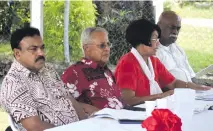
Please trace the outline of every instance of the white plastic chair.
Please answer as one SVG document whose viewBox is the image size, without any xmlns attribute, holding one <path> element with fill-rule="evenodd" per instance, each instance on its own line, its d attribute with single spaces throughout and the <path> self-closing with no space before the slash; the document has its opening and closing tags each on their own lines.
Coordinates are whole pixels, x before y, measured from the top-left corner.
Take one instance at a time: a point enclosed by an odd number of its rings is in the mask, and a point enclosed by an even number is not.
<svg viewBox="0 0 213 131">
<path fill-rule="evenodd" d="M 8 114 L 8 118 L 9 124 L 10 126 L 13 131 L 19 131 L 17 127 L 17 124 L 16 124 L 11 116 L 11 115 Z"/>
</svg>

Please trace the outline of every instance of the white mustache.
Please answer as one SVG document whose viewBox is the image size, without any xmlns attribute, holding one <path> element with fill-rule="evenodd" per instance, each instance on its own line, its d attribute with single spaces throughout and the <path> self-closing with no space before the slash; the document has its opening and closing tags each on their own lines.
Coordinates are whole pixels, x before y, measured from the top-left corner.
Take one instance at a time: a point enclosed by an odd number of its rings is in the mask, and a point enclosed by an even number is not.
<svg viewBox="0 0 213 131">
<path fill-rule="evenodd" d="M 172 34 L 168 37 L 173 37 L 177 38 L 177 35 Z"/>
</svg>

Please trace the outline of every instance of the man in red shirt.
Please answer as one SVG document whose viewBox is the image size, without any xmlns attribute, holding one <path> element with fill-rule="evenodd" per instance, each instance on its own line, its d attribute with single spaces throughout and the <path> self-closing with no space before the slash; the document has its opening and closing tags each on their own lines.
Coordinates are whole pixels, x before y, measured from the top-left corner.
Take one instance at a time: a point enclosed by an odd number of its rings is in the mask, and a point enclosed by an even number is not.
<svg viewBox="0 0 213 131">
<path fill-rule="evenodd" d="M 85 57 L 80 61 L 73 65 L 72 65 L 67 69 L 65 71 L 61 77 L 63 81 L 67 86 L 69 91 L 77 100 L 81 102 L 86 109 L 90 105 L 94 106 L 100 109 L 107 107 L 109 108 L 120 109 L 124 107 L 120 99 L 121 94 L 119 89 L 116 84 L 113 74 L 109 69 L 106 64 L 109 60 L 110 52 L 110 45 L 108 39 L 108 33 L 105 29 L 98 27 L 92 27 L 84 30 L 81 35 L 81 41 Z"/>
</svg>

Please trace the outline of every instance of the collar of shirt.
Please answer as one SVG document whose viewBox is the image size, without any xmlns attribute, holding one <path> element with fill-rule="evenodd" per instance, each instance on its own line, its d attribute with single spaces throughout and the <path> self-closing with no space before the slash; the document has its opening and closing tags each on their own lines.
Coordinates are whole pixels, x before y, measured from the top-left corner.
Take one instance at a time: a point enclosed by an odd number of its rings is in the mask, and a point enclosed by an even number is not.
<svg viewBox="0 0 213 131">
<path fill-rule="evenodd" d="M 107 65 L 103 65 L 105 66 L 100 65 L 97 63 L 87 58 L 82 58 L 81 62 L 93 68 L 94 69 L 101 69 L 105 70 L 108 69 Z"/>
<path fill-rule="evenodd" d="M 24 76 L 25 75 L 26 77 L 30 77 L 43 73 L 45 69 L 45 66 L 36 73 L 31 71 L 25 67 L 15 59 L 14 60 L 14 61 L 12 65 L 11 64 L 11 68 L 15 68 L 19 70 L 18 71 L 22 72 Z"/>
<path fill-rule="evenodd" d="M 161 48 L 165 50 L 170 51 L 172 47 L 173 46 L 177 43 L 173 43 L 168 46 L 165 46 L 160 43 L 159 42 L 158 48 L 160 49 Z"/>
</svg>

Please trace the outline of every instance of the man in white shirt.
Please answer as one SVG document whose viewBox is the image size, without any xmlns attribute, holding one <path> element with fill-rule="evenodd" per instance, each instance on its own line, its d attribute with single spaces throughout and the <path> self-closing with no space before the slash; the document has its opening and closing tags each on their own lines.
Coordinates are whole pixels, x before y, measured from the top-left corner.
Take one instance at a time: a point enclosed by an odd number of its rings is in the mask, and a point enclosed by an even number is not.
<svg viewBox="0 0 213 131">
<path fill-rule="evenodd" d="M 192 78 L 196 77 L 195 76 L 195 74 L 193 70 L 189 64 L 188 60 L 184 51 L 175 43 L 177 39 L 181 26 L 181 20 L 180 18 L 175 12 L 171 11 L 164 11 L 161 15 L 158 22 L 158 25 L 161 29 L 161 33 L 160 42 L 156 55 L 164 65 L 171 74 L 177 79 L 187 82 L 192 82 Z"/>
</svg>

